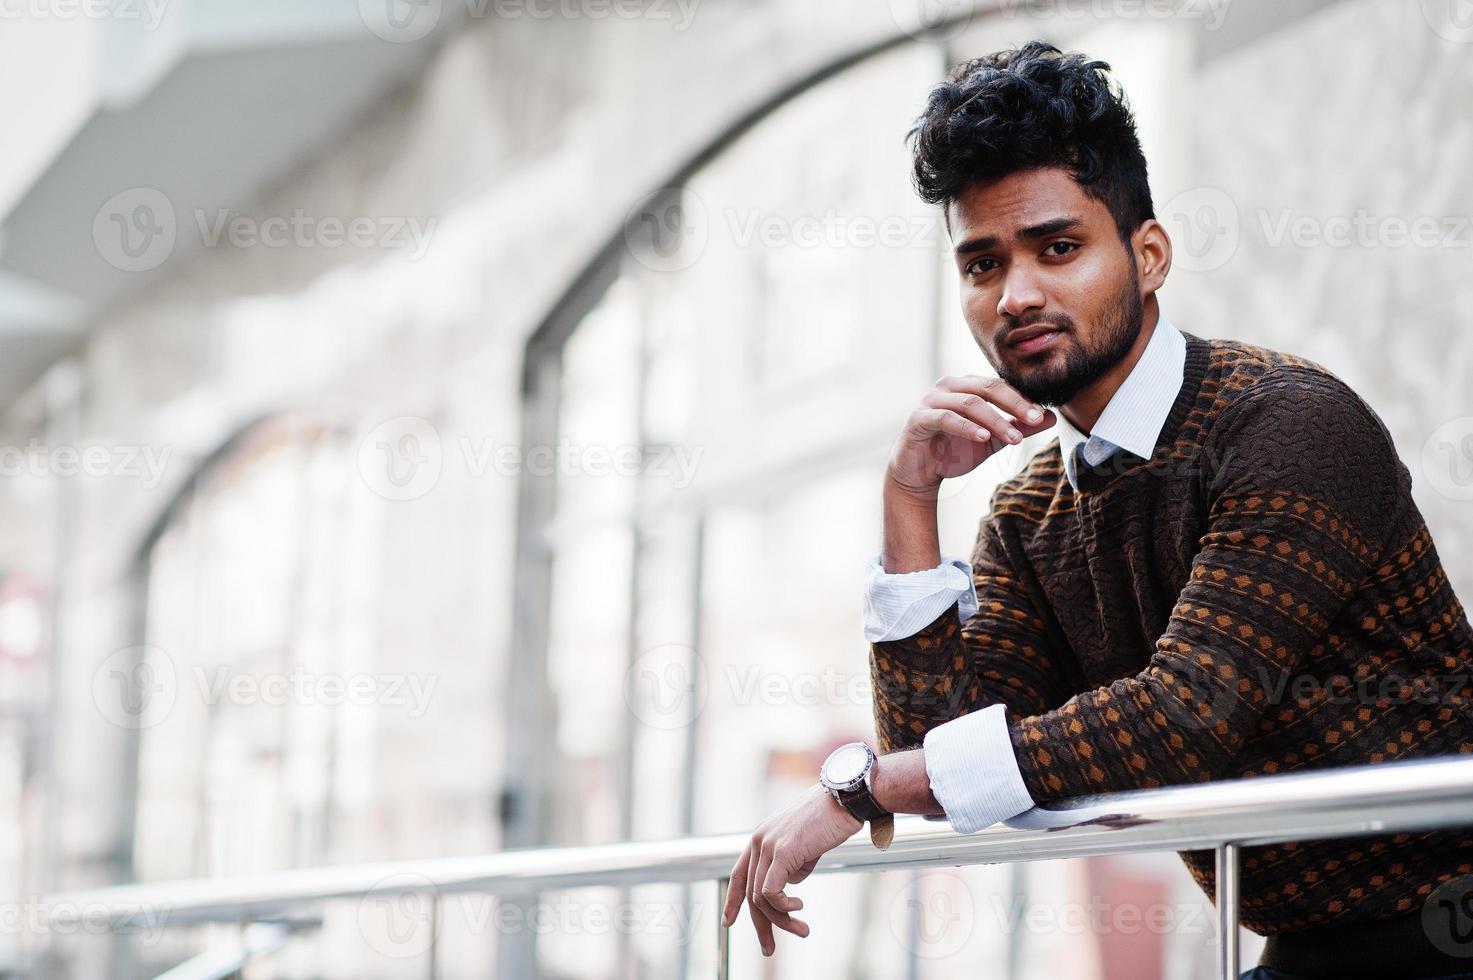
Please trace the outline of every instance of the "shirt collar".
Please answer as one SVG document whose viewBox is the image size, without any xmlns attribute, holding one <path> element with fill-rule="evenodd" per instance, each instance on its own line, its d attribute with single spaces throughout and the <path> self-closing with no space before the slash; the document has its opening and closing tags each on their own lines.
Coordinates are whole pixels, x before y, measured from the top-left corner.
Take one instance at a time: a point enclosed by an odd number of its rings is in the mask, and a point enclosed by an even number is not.
<svg viewBox="0 0 1473 980">
<path fill-rule="evenodd" d="M 1186 346 L 1184 335 L 1163 315 L 1159 315 L 1151 337 L 1137 362 L 1106 405 L 1089 436 L 1083 435 L 1056 409 L 1059 442 L 1067 478 L 1077 491 L 1077 484 L 1073 468 L 1073 454 L 1079 443 L 1087 443 L 1084 451 L 1090 464 L 1101 462 L 1117 449 L 1123 449 L 1142 458 L 1151 458 L 1156 442 L 1180 390 L 1184 377 Z"/>
</svg>

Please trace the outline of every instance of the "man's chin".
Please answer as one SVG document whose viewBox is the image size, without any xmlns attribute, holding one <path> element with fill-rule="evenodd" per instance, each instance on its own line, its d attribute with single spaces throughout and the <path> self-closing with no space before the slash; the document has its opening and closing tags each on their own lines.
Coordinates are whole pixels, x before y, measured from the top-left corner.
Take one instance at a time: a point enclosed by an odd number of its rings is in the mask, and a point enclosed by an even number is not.
<svg viewBox="0 0 1473 980">
<path fill-rule="evenodd" d="M 1080 383 L 1076 380 L 1072 381 L 1040 381 L 1036 378 L 1015 380 L 1005 377 L 1003 379 L 1031 402 L 1047 407 L 1059 407 L 1065 405 L 1087 386 L 1088 382 Z"/>
</svg>

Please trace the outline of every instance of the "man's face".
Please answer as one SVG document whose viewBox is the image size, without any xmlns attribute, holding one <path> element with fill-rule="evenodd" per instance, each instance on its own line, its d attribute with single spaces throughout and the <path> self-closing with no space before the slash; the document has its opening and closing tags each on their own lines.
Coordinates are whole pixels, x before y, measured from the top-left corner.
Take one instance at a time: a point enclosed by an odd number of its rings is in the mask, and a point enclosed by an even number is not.
<svg viewBox="0 0 1473 980">
<path fill-rule="evenodd" d="M 979 346 L 1000 377 L 1032 401 L 1062 406 L 1124 357 L 1141 331 L 1143 302 L 1134 254 L 1122 242 L 1107 206 L 1085 195 L 1068 169 L 1042 168 L 1015 173 L 991 183 L 971 185 L 946 207 L 960 280 L 963 315 Z"/>
</svg>

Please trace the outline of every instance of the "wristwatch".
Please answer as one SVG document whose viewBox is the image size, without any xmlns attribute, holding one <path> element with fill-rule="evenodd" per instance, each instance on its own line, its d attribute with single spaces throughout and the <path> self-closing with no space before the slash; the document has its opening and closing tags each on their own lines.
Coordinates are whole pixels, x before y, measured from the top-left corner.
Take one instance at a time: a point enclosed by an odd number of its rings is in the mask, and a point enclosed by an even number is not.
<svg viewBox="0 0 1473 980">
<path fill-rule="evenodd" d="M 871 779 L 879 759 L 868 744 L 856 741 L 839 746 L 827 758 L 820 769 L 820 781 L 840 805 L 861 822 L 869 821 L 872 844 L 882 850 L 887 849 L 893 839 L 894 827 L 893 814 L 881 807 L 873 798 Z"/>
</svg>

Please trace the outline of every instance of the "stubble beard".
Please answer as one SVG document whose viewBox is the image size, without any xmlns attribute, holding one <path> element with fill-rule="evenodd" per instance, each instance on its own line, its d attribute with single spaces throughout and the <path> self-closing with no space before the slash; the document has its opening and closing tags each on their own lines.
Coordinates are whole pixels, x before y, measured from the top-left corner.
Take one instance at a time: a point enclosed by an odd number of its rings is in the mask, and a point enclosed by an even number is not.
<svg viewBox="0 0 1473 980">
<path fill-rule="evenodd" d="M 1083 347 L 1070 323 L 1060 323 L 1060 327 L 1069 331 L 1061 340 L 1065 348 L 1061 353 L 1049 353 L 1047 366 L 1021 370 L 1006 361 L 993 365 L 1000 378 L 1033 402 L 1048 406 L 1063 406 L 1123 359 L 1130 351 L 1139 335 L 1143 319 L 1143 307 L 1136 270 L 1132 264 L 1130 279 L 1105 308 L 1114 315 L 1093 334 L 1099 339 L 1088 350 Z M 1015 323 L 1012 327 L 1031 325 L 1027 323 Z M 1053 321 L 1036 320 L 1032 323 Z"/>
</svg>

